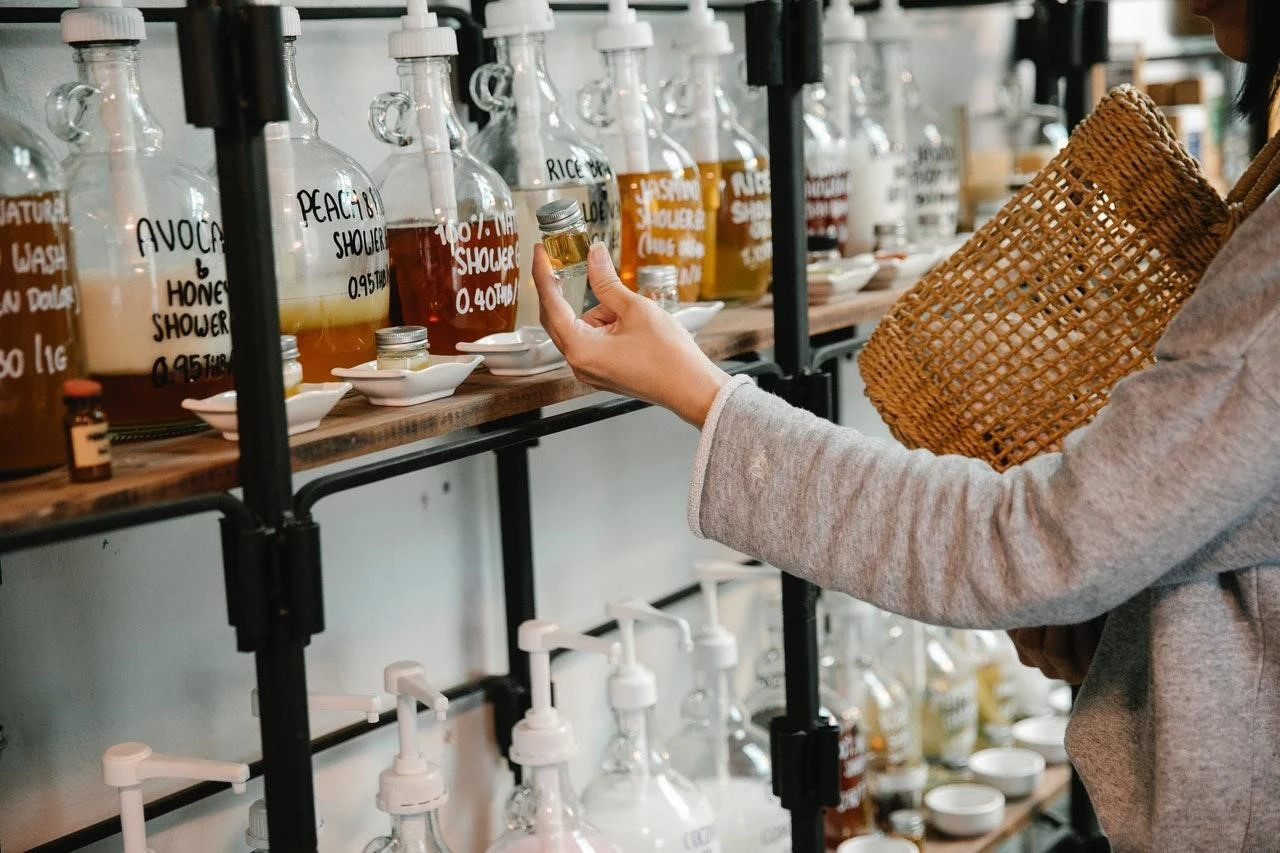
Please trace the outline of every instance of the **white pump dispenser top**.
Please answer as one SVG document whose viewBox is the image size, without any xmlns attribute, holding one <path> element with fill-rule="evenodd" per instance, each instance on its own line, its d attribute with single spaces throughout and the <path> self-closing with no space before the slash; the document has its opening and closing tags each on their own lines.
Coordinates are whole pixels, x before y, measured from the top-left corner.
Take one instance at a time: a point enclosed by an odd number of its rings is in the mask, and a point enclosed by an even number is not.
<svg viewBox="0 0 1280 853">
<path fill-rule="evenodd" d="M 385 697 L 379 694 L 336 694 L 308 692 L 307 697 L 307 708 L 312 711 L 354 712 L 363 715 L 369 724 L 378 723 L 381 712 L 387 709 Z M 259 799 L 250 804 L 248 826 L 245 835 L 245 842 L 254 850 L 269 850 L 268 815 L 265 799 Z M 250 694 L 251 712 L 254 717 L 260 716 L 258 688 L 254 687 Z M 317 833 L 323 830 L 323 820 L 317 814 Z"/>
<path fill-rule="evenodd" d="M 657 700 L 656 681 L 653 671 L 637 661 L 635 642 L 635 622 L 642 621 L 666 625 L 678 630 L 681 651 L 689 651 L 693 646 L 690 628 L 686 620 L 661 612 L 638 598 L 607 604 L 606 613 L 618 622 L 621 641 L 622 658 L 609 678 L 609 701 L 612 708 L 622 711 L 640 711 L 655 707 Z"/>
<path fill-rule="evenodd" d="M 879 42 L 907 42 L 910 38 L 910 28 L 907 22 L 899 0 L 882 0 L 879 11 L 872 20 L 870 32 L 873 40 Z"/>
<path fill-rule="evenodd" d="M 549 32 L 555 29 L 554 17 L 550 7 L 546 0 L 494 0 L 485 6 L 486 25 L 483 31 L 484 38 L 496 38 Z"/>
<path fill-rule="evenodd" d="M 738 646 L 736 637 L 721 625 L 719 613 L 718 582 L 728 580 L 758 581 L 762 579 L 777 577 L 778 570 L 765 566 L 751 566 L 725 561 L 702 561 L 695 565 L 694 573 L 701 586 L 705 615 L 705 623 L 696 635 L 694 643 L 695 665 L 706 672 L 732 669 L 738 665 Z"/>
<path fill-rule="evenodd" d="M 652 28 L 648 22 L 638 20 L 635 11 L 628 6 L 626 0 L 609 0 L 606 24 L 596 32 L 594 39 L 595 48 L 599 51 L 643 50 L 653 47 L 654 43 Z"/>
<path fill-rule="evenodd" d="M 456 35 L 452 28 L 439 25 L 437 16 L 429 11 L 427 0 L 408 0 L 406 14 L 401 17 L 401 29 L 390 33 L 388 37 L 389 54 L 392 59 L 409 59 L 433 57 L 453 56 L 458 54 Z"/>
<path fill-rule="evenodd" d="M 866 20 L 856 15 L 849 0 L 831 0 L 823 19 L 822 32 L 824 44 L 859 43 L 867 40 L 867 31 Z"/>
<path fill-rule="evenodd" d="M 676 40 L 676 47 L 689 57 L 690 72 L 688 81 L 689 97 L 689 115 L 692 122 L 691 154 L 698 163 L 712 163 L 720 160 L 719 141 L 719 118 L 716 101 L 719 84 L 719 59 L 733 53 L 733 45 L 725 22 L 717 20 L 705 0 L 692 0 Z"/>
<path fill-rule="evenodd" d="M 683 51 L 694 57 L 718 57 L 733 54 L 733 46 L 726 23 L 716 19 L 713 12 L 708 6 L 706 0 L 691 0 L 687 13 L 681 24 L 680 31 L 676 38 L 676 44 Z"/>
<path fill-rule="evenodd" d="M 149 853 L 146 843 L 145 819 L 141 783 L 147 779 L 168 778 L 230 783 L 235 793 L 244 793 L 249 775 L 248 764 L 216 761 L 157 753 L 144 743 L 128 742 L 115 745 L 105 751 L 102 758 L 103 779 L 106 784 L 119 789 L 124 853 Z"/>
<path fill-rule="evenodd" d="M 419 701 L 434 711 L 438 721 L 445 721 L 449 704 L 448 698 L 426 681 L 424 665 L 411 661 L 401 661 L 387 666 L 384 671 L 385 689 L 396 696 L 397 717 L 399 736 L 399 752 L 392 765 L 380 774 L 376 804 L 378 809 L 392 815 L 420 815 L 437 810 L 449 800 L 442 769 L 427 760 L 418 749 L 417 705 Z"/>
<path fill-rule="evenodd" d="M 543 767 L 559 764 L 573 757 L 577 751 L 577 745 L 571 724 L 560 716 L 551 699 L 550 651 L 559 648 L 602 654 L 613 664 L 619 658 L 619 644 L 561 629 L 556 623 L 544 620 L 528 620 L 519 627 L 518 647 L 529 654 L 531 679 L 531 707 L 513 729 L 511 759 L 524 767 Z"/>
<path fill-rule="evenodd" d="M 121 0 L 80 0 L 79 7 L 65 12 L 60 19 L 62 41 L 67 44 L 74 44 L 94 42 L 133 42 L 146 40 L 145 24 L 141 11 L 135 8 L 124 7 Z"/>
</svg>

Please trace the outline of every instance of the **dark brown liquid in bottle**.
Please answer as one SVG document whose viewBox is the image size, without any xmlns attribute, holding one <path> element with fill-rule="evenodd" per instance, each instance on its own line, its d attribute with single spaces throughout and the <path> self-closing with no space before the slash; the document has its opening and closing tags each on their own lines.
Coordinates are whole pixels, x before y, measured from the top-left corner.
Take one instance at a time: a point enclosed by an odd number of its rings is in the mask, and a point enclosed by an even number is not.
<svg viewBox="0 0 1280 853">
<path fill-rule="evenodd" d="M 70 270 L 69 237 L 65 202 L 60 192 L 0 199 L 0 254 L 0 365 L 0 477 L 14 476 L 60 466 L 64 461 L 62 381 L 82 374 L 83 360 L 75 325 L 77 299 Z"/>
<path fill-rule="evenodd" d="M 433 354 L 457 354 L 457 343 L 471 342 L 491 334 L 512 331 L 516 322 L 518 267 L 514 214 L 487 220 L 387 228 L 393 302 L 398 303 L 400 323 L 427 326 L 429 347 Z"/>
<path fill-rule="evenodd" d="M 156 438 L 192 432 L 203 428 L 203 423 L 182 408 L 181 403 L 186 398 L 201 399 L 232 389 L 233 383 L 229 357 L 207 355 L 177 358 L 175 367 L 156 363 L 151 376 L 131 374 L 126 375 L 92 374 L 92 378 L 103 385 L 103 407 L 114 436 L 119 440 L 132 440 Z"/>
</svg>

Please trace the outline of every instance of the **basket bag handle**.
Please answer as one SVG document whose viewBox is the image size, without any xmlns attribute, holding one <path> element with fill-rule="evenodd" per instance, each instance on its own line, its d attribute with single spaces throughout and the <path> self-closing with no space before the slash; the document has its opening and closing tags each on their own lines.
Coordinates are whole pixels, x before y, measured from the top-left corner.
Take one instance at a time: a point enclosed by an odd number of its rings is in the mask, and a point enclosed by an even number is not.
<svg viewBox="0 0 1280 853">
<path fill-rule="evenodd" d="M 1233 229 L 1255 212 L 1280 184 L 1280 133 L 1270 138 L 1229 193 L 1226 199 L 1231 224 Z"/>
</svg>

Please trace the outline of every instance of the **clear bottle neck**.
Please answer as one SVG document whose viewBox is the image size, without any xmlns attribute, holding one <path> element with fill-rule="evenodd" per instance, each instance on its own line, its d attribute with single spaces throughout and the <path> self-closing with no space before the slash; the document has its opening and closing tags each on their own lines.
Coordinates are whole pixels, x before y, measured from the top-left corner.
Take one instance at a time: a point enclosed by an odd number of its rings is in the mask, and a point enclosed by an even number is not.
<svg viewBox="0 0 1280 853">
<path fill-rule="evenodd" d="M 274 122 L 268 124 L 265 131 L 268 139 L 279 138 L 310 139 L 318 138 L 318 119 L 305 100 L 298 81 L 296 63 L 296 39 L 286 38 L 284 44 L 284 59 L 289 119 L 285 122 Z"/>
<path fill-rule="evenodd" d="M 82 152 L 115 153 L 131 151 L 148 152 L 160 149 L 163 144 L 163 131 L 146 105 L 141 89 L 139 67 L 139 52 L 136 42 L 89 45 L 75 49 L 75 60 L 81 85 L 89 88 L 96 96 L 96 109 L 91 105 L 76 124 L 82 134 L 77 142 Z"/>
<path fill-rule="evenodd" d="M 614 710 L 616 728 L 604 760 L 603 769 L 607 774 L 650 775 L 662 771 L 667 762 L 666 753 L 654 739 L 654 724 L 651 710 Z"/>
<path fill-rule="evenodd" d="M 553 125 L 564 126 L 568 123 L 561 112 L 560 95 L 546 69 L 545 34 L 539 33 L 509 36 L 496 39 L 494 43 L 497 62 L 508 67 L 512 75 L 510 108 L 519 115 L 523 107 L 534 106 L 538 115 Z"/>
<path fill-rule="evenodd" d="M 411 112 L 416 120 L 414 131 L 422 145 L 429 149 L 435 147 L 429 139 L 443 130 L 448 140 L 448 149 L 455 150 L 466 148 L 467 134 L 456 112 L 452 94 L 452 63 L 449 57 L 426 57 L 397 60 L 397 70 L 401 91 L 411 99 Z"/>
<path fill-rule="evenodd" d="M 602 53 L 608 78 L 612 86 L 617 112 L 614 118 L 622 127 L 624 134 L 629 130 L 628 125 L 641 120 L 645 130 L 656 132 L 662 128 L 661 116 L 650 101 L 647 80 L 648 49 L 615 50 Z"/>
<path fill-rule="evenodd" d="M 429 812 L 425 814 L 409 815 L 392 815 L 391 834 L 392 844 L 390 849 L 402 853 L 450 853 L 440 833 L 438 817 L 436 812 Z"/>
</svg>

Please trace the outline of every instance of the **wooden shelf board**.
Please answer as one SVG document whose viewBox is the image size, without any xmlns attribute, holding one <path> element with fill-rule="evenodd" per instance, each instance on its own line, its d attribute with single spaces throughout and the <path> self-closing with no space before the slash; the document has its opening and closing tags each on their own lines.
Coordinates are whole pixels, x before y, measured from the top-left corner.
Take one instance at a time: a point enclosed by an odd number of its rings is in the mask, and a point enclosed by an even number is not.
<svg viewBox="0 0 1280 853">
<path fill-rule="evenodd" d="M 1036 816 L 1054 804 L 1067 791 L 1070 780 L 1070 769 L 1065 765 L 1049 766 L 1040 784 L 1030 797 L 1006 803 L 1004 821 L 999 828 L 983 836 L 969 839 L 953 839 L 930 830 L 926 847 L 929 853 L 993 853 L 1003 844 L 1028 827 Z"/>
<path fill-rule="evenodd" d="M 99 483 L 71 484 L 64 469 L 0 484 L 0 532 L 32 528 L 81 516 L 236 487 L 238 447 L 211 430 L 192 436 L 113 446 L 113 479 Z M 528 378 L 508 379 L 493 377 L 481 368 L 450 398 L 417 406 L 398 408 L 370 406 L 360 395 L 343 399 L 318 429 L 290 439 L 293 470 L 301 471 L 469 428 L 584 396 L 593 390 L 576 380 L 567 368 Z M 753 306 L 724 310 L 698 336 L 702 349 L 718 361 L 767 348 L 773 345 L 772 314 L 768 307 Z M 872 321 L 886 311 L 899 293 L 880 291 L 860 294 L 838 304 L 813 307 L 809 314 L 812 335 Z"/>
</svg>

